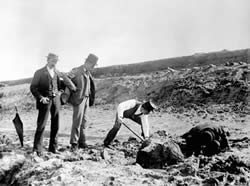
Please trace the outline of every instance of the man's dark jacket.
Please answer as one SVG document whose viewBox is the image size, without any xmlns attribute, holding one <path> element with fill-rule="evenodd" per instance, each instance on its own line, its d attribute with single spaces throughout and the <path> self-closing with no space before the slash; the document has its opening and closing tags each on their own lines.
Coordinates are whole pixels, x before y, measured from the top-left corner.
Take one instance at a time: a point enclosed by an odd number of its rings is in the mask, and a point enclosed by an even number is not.
<svg viewBox="0 0 250 186">
<path fill-rule="evenodd" d="M 49 97 L 50 95 L 50 84 L 51 78 L 46 66 L 36 71 L 32 80 L 30 87 L 31 92 L 36 99 L 36 104 L 38 110 L 42 104 L 43 105 L 40 101 L 41 98 L 44 97 Z M 59 76 L 55 71 L 55 75 L 57 79 L 57 83 L 58 87 L 57 86 L 58 91 L 62 90 L 62 82 L 59 77 Z M 68 79 L 69 80 L 64 81 L 65 85 L 71 89 L 74 89 L 74 84 Z"/>
<path fill-rule="evenodd" d="M 88 90 L 86 89 L 87 85 L 87 78 L 85 73 L 86 73 L 83 66 L 79 66 L 81 67 L 74 68 L 69 74 L 69 77 L 76 87 L 76 91 L 71 91 L 68 102 L 74 106 L 76 106 L 80 104 L 83 100 L 86 95 L 86 93 Z M 90 87 L 90 91 L 88 95 L 87 95 L 89 98 L 89 106 L 91 106 L 94 104 L 95 98 L 95 86 L 94 82 L 90 73 L 89 72 Z"/>
</svg>

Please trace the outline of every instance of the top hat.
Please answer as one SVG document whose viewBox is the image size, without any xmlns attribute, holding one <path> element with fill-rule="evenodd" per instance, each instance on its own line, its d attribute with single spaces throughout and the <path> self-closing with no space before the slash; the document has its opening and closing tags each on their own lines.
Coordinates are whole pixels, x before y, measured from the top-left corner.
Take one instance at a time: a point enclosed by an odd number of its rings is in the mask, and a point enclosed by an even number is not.
<svg viewBox="0 0 250 186">
<path fill-rule="evenodd" d="M 58 59 L 58 56 L 57 55 L 53 53 L 49 53 L 48 56 L 45 57 L 50 58 Z"/>
<path fill-rule="evenodd" d="M 89 63 L 97 64 L 98 58 L 97 56 L 93 54 L 89 54 L 87 58 L 86 57 L 86 61 L 91 62 Z"/>
<path fill-rule="evenodd" d="M 152 99 L 148 100 L 150 101 L 145 102 L 142 106 L 143 108 L 150 112 L 153 111 L 153 110 L 158 108 L 158 106 L 157 106 L 155 101 Z"/>
</svg>

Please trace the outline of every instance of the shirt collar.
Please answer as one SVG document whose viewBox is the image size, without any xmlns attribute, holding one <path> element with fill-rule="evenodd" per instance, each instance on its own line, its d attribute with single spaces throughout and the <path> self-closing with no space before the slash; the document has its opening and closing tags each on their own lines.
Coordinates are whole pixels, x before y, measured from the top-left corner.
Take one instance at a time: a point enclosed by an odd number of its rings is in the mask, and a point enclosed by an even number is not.
<svg viewBox="0 0 250 186">
<path fill-rule="evenodd" d="M 49 72 L 50 71 L 55 71 L 55 68 L 52 68 L 50 69 L 47 64 L 46 67 Z"/>
<path fill-rule="evenodd" d="M 136 111 L 135 114 L 136 115 L 142 114 L 141 109 L 141 104 Z"/>
<path fill-rule="evenodd" d="M 90 71 L 87 70 L 83 64 L 83 71 L 86 75 L 90 75 Z"/>
</svg>

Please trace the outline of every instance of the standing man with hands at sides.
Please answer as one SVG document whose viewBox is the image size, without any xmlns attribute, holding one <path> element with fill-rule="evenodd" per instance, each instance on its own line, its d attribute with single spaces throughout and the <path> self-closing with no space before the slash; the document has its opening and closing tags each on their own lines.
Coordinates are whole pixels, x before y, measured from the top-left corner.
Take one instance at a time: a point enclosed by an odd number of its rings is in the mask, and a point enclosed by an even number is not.
<svg viewBox="0 0 250 186">
<path fill-rule="evenodd" d="M 130 119 L 140 125 L 141 125 L 142 135 L 142 136 L 145 140 L 149 138 L 149 130 L 148 114 L 152 111 L 157 108 L 156 103 L 151 99 L 148 101 L 143 103 L 136 100 L 136 99 L 132 99 L 120 103 L 117 108 L 115 123 L 113 127 L 109 132 L 106 137 L 104 141 L 104 146 L 106 147 L 110 147 L 110 143 L 113 141 L 117 134 L 123 122 L 124 118 Z"/>
<path fill-rule="evenodd" d="M 58 56 L 50 52 L 47 57 L 47 62 L 46 66 L 36 71 L 32 80 L 30 87 L 31 92 L 36 99 L 37 107 L 38 111 L 37 126 L 35 134 L 33 150 L 38 156 L 42 156 L 43 144 L 43 135 L 48 118 L 50 112 L 51 115 L 51 127 L 50 136 L 49 149 L 48 147 L 49 152 L 56 153 L 57 151 L 57 135 L 59 127 L 59 112 L 61 105 L 60 101 L 61 87 L 61 83 L 58 74 L 56 70 L 56 65 L 58 60 Z M 74 91 L 76 88 L 70 79 L 64 78 L 64 82 L 67 87 Z"/>
<path fill-rule="evenodd" d="M 86 134 L 85 134 L 87 126 L 89 105 L 90 106 L 94 105 L 95 93 L 95 87 L 91 72 L 97 64 L 98 58 L 95 54 L 89 54 L 85 60 L 84 64 L 71 70 L 70 72 L 66 74 L 72 81 L 76 87 L 76 91 L 70 91 L 66 88 L 65 92 L 62 94 L 61 99 L 62 103 L 66 103 L 69 102 L 73 107 L 73 116 L 71 134 L 70 141 L 71 147 L 71 151 L 75 151 L 79 148 L 87 148 L 86 139 Z"/>
</svg>

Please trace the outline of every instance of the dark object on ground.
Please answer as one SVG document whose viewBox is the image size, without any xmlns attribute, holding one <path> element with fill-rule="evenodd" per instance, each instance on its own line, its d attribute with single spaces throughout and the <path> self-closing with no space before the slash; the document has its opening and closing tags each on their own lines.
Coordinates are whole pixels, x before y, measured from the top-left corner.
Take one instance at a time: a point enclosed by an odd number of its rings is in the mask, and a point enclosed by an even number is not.
<svg viewBox="0 0 250 186">
<path fill-rule="evenodd" d="M 206 155 L 207 156 L 211 156 L 219 153 L 226 150 L 229 146 L 227 138 L 226 133 L 222 127 L 220 126 L 211 125 L 207 124 L 202 124 L 194 127 L 188 132 L 181 136 L 186 140 L 186 155 L 189 156 L 193 154 L 197 156 L 200 154 Z"/>
<path fill-rule="evenodd" d="M 16 131 L 18 135 L 22 148 L 23 146 L 23 124 L 20 117 L 18 113 L 18 110 L 16 106 L 15 107 L 16 111 L 16 115 L 14 119 L 13 120 L 14 125 L 16 129 Z"/>
<path fill-rule="evenodd" d="M 163 142 L 155 140 L 156 139 L 151 139 L 150 141 L 146 141 L 147 144 L 142 144 L 142 148 L 138 151 L 136 159 L 136 162 L 142 166 L 144 168 L 162 168 L 167 165 L 171 165 L 175 164 L 184 160 L 184 156 L 181 151 L 179 145 L 172 140 L 167 138 L 167 142 Z"/>
</svg>

